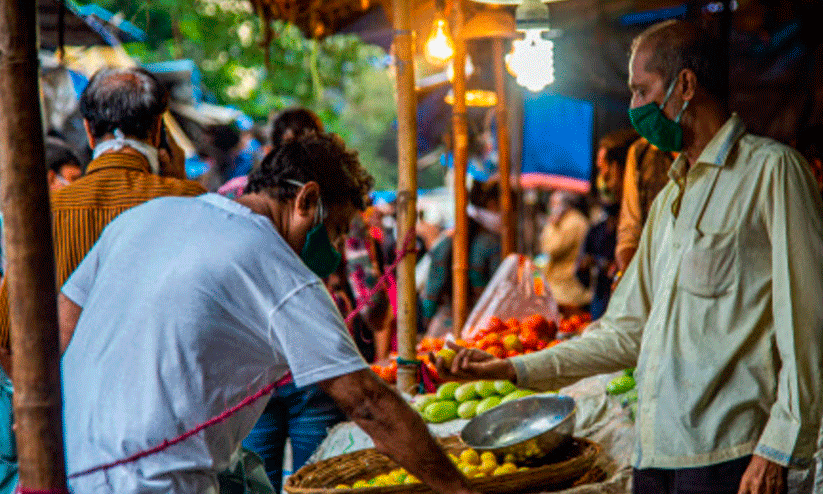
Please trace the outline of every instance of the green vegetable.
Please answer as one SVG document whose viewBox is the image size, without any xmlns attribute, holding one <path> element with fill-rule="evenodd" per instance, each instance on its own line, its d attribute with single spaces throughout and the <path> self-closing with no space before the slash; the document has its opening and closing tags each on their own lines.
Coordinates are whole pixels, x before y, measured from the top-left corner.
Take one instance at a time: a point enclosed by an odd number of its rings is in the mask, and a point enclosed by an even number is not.
<svg viewBox="0 0 823 494">
<path fill-rule="evenodd" d="M 607 393 L 611 395 L 617 395 L 622 394 L 634 388 L 636 383 L 633 377 L 624 375 L 616 378 L 609 382 L 606 388 Z"/>
</svg>

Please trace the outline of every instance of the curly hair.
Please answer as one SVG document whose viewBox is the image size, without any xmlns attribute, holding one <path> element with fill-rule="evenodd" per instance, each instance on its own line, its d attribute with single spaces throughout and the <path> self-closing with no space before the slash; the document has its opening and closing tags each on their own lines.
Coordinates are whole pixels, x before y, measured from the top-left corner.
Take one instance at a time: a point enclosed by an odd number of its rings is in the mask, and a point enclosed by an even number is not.
<svg viewBox="0 0 823 494">
<path fill-rule="evenodd" d="M 717 47 L 721 42 L 712 34 L 692 23 L 676 20 L 669 20 L 651 26 L 634 38 L 631 49 L 633 54 L 642 46 L 649 49 L 651 54 L 645 69 L 659 74 L 668 82 L 672 81 L 682 69 L 690 69 L 695 73 L 698 84 L 720 101 L 725 101 L 728 93 L 728 87 L 724 74 L 728 70 L 721 56 L 721 51 Z"/>
<path fill-rule="evenodd" d="M 331 133 L 310 133 L 289 141 L 267 154 L 258 166 L 249 174 L 244 193 L 265 193 L 275 199 L 284 201 L 295 197 L 298 187 L 288 181 L 291 180 L 303 183 L 314 181 L 318 183 L 322 200 L 326 207 L 343 206 L 350 204 L 360 210 L 366 209 L 367 195 L 373 186 L 374 181 L 370 174 L 362 167 L 355 151 L 348 149 L 340 137 Z"/>
</svg>

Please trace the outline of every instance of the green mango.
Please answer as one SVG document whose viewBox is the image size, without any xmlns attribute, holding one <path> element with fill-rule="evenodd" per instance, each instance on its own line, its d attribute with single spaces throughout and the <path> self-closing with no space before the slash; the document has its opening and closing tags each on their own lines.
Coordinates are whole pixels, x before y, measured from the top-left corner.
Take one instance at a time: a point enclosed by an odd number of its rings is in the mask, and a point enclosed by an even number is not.
<svg viewBox="0 0 823 494">
<path fill-rule="evenodd" d="M 421 412 L 430 404 L 438 400 L 434 393 L 425 394 L 416 396 L 413 400 L 411 404 L 412 407 L 419 412 Z"/>
<path fill-rule="evenodd" d="M 508 394 L 502 398 L 501 403 L 506 403 L 510 401 L 528 396 L 535 394 L 535 392 L 530 390 L 524 389 L 518 389 Z"/>
<path fill-rule="evenodd" d="M 448 382 L 443 384 L 437 389 L 436 394 L 437 398 L 441 400 L 453 400 L 455 397 L 455 390 L 459 387 L 459 383 L 455 382 Z"/>
<path fill-rule="evenodd" d="M 457 418 L 458 404 L 452 400 L 445 400 L 443 401 L 438 401 L 428 405 L 423 412 L 423 417 L 427 422 L 438 423 L 449 421 Z"/>
<path fill-rule="evenodd" d="M 617 395 L 622 394 L 634 388 L 636 384 L 634 378 L 630 376 L 623 375 L 616 378 L 609 382 L 606 388 L 606 392 L 611 395 Z"/>
<path fill-rule="evenodd" d="M 493 381 L 488 381 L 485 380 L 481 381 L 476 381 L 474 384 L 476 393 L 482 398 L 486 398 L 491 396 L 497 393 Z"/>
<path fill-rule="evenodd" d="M 498 380 L 493 383 L 497 394 L 503 396 L 507 395 L 517 389 L 515 385 L 511 382 L 507 380 Z"/>
<path fill-rule="evenodd" d="M 501 403 L 501 398 L 498 396 L 490 396 L 480 401 L 477 406 L 475 410 L 475 415 L 479 415 L 497 406 Z"/>
<path fill-rule="evenodd" d="M 457 411 L 458 417 L 462 419 L 470 419 L 476 415 L 476 409 L 480 401 L 478 400 L 469 400 L 460 404 Z"/>
<path fill-rule="evenodd" d="M 459 402 L 464 402 L 475 399 L 478 395 L 475 388 L 474 382 L 461 385 L 455 390 L 454 395 L 455 400 Z"/>
</svg>

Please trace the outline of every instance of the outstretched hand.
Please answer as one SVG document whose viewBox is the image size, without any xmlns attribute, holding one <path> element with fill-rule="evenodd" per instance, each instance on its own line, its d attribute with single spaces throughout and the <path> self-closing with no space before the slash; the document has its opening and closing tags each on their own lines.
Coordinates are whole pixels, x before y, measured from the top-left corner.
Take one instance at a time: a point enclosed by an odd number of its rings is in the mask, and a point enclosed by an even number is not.
<svg viewBox="0 0 823 494">
<path fill-rule="evenodd" d="M 442 356 L 429 355 L 435 364 L 440 377 L 446 380 L 475 380 L 479 379 L 502 380 L 509 380 L 513 382 L 516 380 L 516 373 L 514 368 L 508 360 L 498 358 L 490 354 L 478 349 L 462 347 L 451 341 L 446 341 L 447 348 L 454 350 L 456 354 L 449 365 Z"/>
<path fill-rule="evenodd" d="M 781 465 L 777 464 L 757 455 L 753 455 L 750 463 L 743 475 L 739 489 L 738 494 L 785 494 L 787 491 L 787 484 L 786 479 L 787 469 Z"/>
</svg>

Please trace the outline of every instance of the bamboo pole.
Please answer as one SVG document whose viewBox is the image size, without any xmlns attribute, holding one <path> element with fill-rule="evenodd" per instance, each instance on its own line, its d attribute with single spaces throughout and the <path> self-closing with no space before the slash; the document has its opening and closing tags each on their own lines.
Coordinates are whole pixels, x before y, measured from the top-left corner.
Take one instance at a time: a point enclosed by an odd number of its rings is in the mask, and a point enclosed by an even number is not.
<svg viewBox="0 0 823 494">
<path fill-rule="evenodd" d="M 394 38 L 398 111 L 398 187 L 397 206 L 398 248 L 403 248 L 404 239 L 409 235 L 415 236 L 416 216 L 417 166 L 417 141 L 416 100 L 414 70 L 414 34 L 411 29 L 411 17 L 412 6 L 410 0 L 395 0 L 393 4 Z M 398 355 L 403 361 L 410 362 L 416 359 L 416 324 L 417 311 L 415 281 L 415 271 L 416 255 L 408 254 L 398 265 L 398 298 L 397 329 Z M 405 363 L 398 366 L 397 385 L 399 390 L 413 394 L 417 381 L 417 366 Z"/>
<path fill-rule="evenodd" d="M 504 67 L 503 38 L 497 37 L 493 39 L 493 56 L 495 67 L 495 85 L 497 96 L 496 112 L 498 157 L 500 180 L 500 207 L 502 219 L 501 226 L 501 249 L 503 258 L 515 252 L 515 236 L 516 230 L 514 205 L 512 201 L 510 139 L 508 125 L 508 107 L 505 74 Z"/>
<path fill-rule="evenodd" d="M 453 237 L 452 262 L 452 274 L 453 332 L 455 337 L 459 337 L 463 325 L 467 318 L 469 305 L 468 278 L 468 219 L 466 211 L 467 203 L 466 178 L 468 155 L 468 127 L 466 117 L 466 77 L 465 73 L 466 43 L 462 36 L 455 36 L 454 75 L 453 85 L 454 99 L 452 122 L 453 126 L 455 213 L 455 232 Z M 455 0 L 453 21 L 452 25 L 454 33 L 460 33 L 463 25 L 463 0 Z"/>
<path fill-rule="evenodd" d="M 63 451 L 56 296 L 49 200 L 47 188 L 38 78 L 36 2 L 28 0 L 3 0 L 0 9 L 0 167 L 7 267 L 6 278 L 9 290 L 14 392 L 14 409 L 21 489 L 63 492 L 66 484 Z"/>
</svg>

